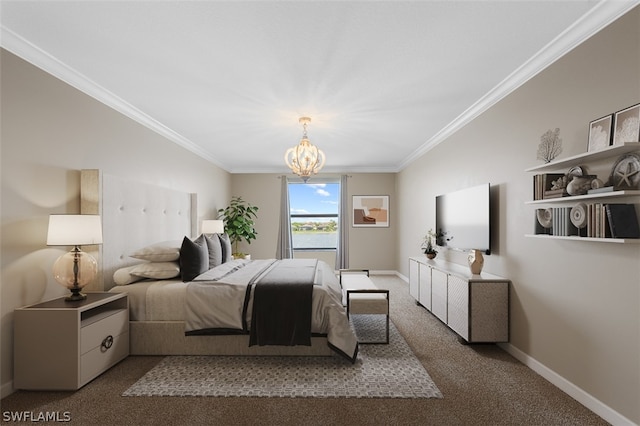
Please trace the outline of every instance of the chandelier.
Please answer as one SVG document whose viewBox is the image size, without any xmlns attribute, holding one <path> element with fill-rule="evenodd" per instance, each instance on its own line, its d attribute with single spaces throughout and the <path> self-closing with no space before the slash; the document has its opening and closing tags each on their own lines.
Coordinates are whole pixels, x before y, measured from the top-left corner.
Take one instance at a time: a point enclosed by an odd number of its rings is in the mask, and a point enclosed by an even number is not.
<svg viewBox="0 0 640 426">
<path fill-rule="evenodd" d="M 299 122 L 303 124 L 303 136 L 300 142 L 297 146 L 288 149 L 285 154 L 285 161 L 288 167 L 306 183 L 312 174 L 318 173 L 324 165 L 326 158 L 323 152 L 315 146 L 311 144 L 307 136 L 307 124 L 312 120 L 308 117 L 300 117 Z"/>
</svg>

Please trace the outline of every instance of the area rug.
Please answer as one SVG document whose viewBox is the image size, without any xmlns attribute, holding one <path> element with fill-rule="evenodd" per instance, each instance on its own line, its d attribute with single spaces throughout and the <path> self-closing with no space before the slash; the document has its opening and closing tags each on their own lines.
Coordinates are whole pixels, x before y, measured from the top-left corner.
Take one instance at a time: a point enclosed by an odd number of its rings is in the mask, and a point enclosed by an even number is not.
<svg viewBox="0 0 640 426">
<path fill-rule="evenodd" d="M 245 397 L 384 398 L 443 398 L 441 393 L 425 369 L 415 356 L 392 322 L 390 323 L 390 344 L 361 344 L 357 361 L 353 364 L 336 355 L 328 357 L 299 357 L 197 356 L 167 356 L 125 392 L 122 396 L 198 396 Z M 380 326 L 384 327 L 384 320 L 374 315 L 356 315 L 352 323 L 360 340 L 379 338 Z"/>
</svg>

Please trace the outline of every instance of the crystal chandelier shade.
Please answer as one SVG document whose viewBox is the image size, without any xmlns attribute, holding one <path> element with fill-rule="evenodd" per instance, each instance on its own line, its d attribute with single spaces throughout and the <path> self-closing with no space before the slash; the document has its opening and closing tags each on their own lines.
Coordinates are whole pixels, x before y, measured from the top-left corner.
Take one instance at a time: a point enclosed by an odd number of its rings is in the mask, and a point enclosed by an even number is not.
<svg viewBox="0 0 640 426">
<path fill-rule="evenodd" d="M 308 117 L 300 117 L 299 122 L 303 124 L 303 136 L 300 142 L 297 146 L 288 149 L 285 154 L 285 161 L 288 167 L 296 174 L 302 178 L 305 184 L 312 174 L 316 174 L 323 168 L 326 158 L 324 153 L 310 142 L 307 136 L 307 124 L 312 120 Z"/>
</svg>

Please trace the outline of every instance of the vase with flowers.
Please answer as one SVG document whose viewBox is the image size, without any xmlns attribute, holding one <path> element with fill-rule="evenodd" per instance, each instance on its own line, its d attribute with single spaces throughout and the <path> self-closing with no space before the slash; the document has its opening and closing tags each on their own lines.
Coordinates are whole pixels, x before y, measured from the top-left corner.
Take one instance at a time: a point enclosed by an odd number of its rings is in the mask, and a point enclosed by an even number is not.
<svg viewBox="0 0 640 426">
<path fill-rule="evenodd" d="M 437 233 L 430 229 L 424 237 L 423 242 L 421 247 L 425 254 L 428 259 L 434 259 L 438 252 L 435 248 L 435 245 L 437 241 Z"/>
</svg>

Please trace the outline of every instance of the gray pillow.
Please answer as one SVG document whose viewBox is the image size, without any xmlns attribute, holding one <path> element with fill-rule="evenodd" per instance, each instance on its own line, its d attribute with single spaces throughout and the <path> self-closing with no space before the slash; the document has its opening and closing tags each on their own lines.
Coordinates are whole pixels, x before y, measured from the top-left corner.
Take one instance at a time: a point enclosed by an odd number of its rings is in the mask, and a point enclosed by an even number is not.
<svg viewBox="0 0 640 426">
<path fill-rule="evenodd" d="M 230 240 L 228 234 L 224 233 L 225 234 L 220 234 L 218 235 L 220 240 L 222 251 L 222 263 L 225 263 L 231 260 L 232 260 L 232 249 Z"/>
<path fill-rule="evenodd" d="M 223 254 L 221 242 L 218 234 L 212 234 L 210 235 L 204 234 L 208 249 L 209 263 L 209 269 L 216 267 L 223 263 Z"/>
<path fill-rule="evenodd" d="M 205 272 L 209 269 L 209 254 L 207 244 L 203 235 L 201 235 L 193 241 L 186 237 L 184 237 L 180 251 L 180 271 L 183 282 L 191 281 L 199 275 Z"/>
</svg>

